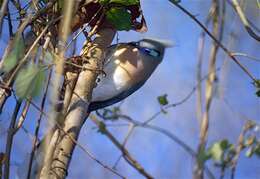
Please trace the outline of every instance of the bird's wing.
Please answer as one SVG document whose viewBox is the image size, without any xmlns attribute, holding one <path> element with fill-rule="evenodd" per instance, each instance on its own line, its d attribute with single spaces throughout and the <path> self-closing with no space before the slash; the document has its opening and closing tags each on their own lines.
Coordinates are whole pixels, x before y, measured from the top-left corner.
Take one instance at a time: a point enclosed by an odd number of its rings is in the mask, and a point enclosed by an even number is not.
<svg viewBox="0 0 260 179">
<path fill-rule="evenodd" d="M 144 85 L 145 81 L 146 80 L 142 81 L 141 81 L 136 84 L 132 87 L 127 90 L 126 90 L 122 92 L 116 96 L 111 98 L 104 101 L 94 101 L 90 103 L 88 111 L 90 112 L 106 107 L 114 104 L 124 99 L 132 94 L 137 90 Z"/>
</svg>

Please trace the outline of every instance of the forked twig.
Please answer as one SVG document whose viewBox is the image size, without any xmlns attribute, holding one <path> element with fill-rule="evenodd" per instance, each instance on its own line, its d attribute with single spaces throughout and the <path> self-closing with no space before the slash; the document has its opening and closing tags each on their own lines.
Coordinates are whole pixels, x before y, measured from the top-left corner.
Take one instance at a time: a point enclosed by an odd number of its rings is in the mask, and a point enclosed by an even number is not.
<svg viewBox="0 0 260 179">
<path fill-rule="evenodd" d="M 253 75 L 247 70 L 247 68 L 242 65 L 236 58 L 237 57 L 232 56 L 232 52 L 231 52 L 220 42 L 219 41 L 200 21 L 193 15 L 187 10 L 174 0 L 169 0 L 169 1 L 181 10 L 186 14 L 194 21 L 205 31 L 207 35 L 209 35 L 214 42 L 218 44 L 218 45 L 238 66 L 243 70 L 252 81 L 255 82 L 257 81 Z"/>
</svg>

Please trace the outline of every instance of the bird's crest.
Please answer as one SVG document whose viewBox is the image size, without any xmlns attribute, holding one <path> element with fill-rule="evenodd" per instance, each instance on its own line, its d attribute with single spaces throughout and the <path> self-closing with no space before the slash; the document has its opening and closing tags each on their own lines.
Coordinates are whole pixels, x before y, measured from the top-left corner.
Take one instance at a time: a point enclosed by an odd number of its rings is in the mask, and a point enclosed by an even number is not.
<svg viewBox="0 0 260 179">
<path fill-rule="evenodd" d="M 170 48 L 170 47 L 174 46 L 173 42 L 169 40 L 156 38 L 146 37 L 142 40 L 147 41 L 152 41 L 156 42 L 160 44 L 166 48 Z"/>
</svg>

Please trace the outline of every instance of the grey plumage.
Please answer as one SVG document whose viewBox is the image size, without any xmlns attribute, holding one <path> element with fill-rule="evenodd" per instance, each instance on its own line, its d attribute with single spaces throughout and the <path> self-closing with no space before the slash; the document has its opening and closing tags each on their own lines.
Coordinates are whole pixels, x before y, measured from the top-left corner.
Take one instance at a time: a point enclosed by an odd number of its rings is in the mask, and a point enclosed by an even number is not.
<svg viewBox="0 0 260 179">
<path fill-rule="evenodd" d="M 109 47 L 106 56 L 104 68 L 105 76 L 100 76 L 98 84 L 96 88 L 94 88 L 92 96 L 92 101 L 89 107 L 89 112 L 112 105 L 124 99 L 132 94 L 142 86 L 144 85 L 147 80 L 151 75 L 158 65 L 162 61 L 164 54 L 165 48 L 172 45 L 167 41 L 155 39 L 149 39 L 145 39 L 135 42 L 126 43 L 122 43 Z"/>
</svg>

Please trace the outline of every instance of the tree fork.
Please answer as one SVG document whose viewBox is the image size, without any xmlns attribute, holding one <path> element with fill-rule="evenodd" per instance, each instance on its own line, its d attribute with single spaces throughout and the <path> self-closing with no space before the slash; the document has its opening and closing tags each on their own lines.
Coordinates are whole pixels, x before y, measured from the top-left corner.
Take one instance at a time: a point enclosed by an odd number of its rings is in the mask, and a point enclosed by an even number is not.
<svg viewBox="0 0 260 179">
<path fill-rule="evenodd" d="M 69 107 L 68 112 L 64 120 L 64 124 L 62 129 L 55 129 L 60 130 L 61 136 L 55 148 L 54 154 L 51 162 L 50 171 L 45 171 L 43 167 L 43 169 L 40 178 L 45 178 L 46 174 L 45 172 L 49 172 L 50 178 L 66 178 L 67 172 L 73 151 L 76 145 L 70 138 L 77 140 L 80 130 L 84 123 L 88 114 L 88 106 L 91 100 L 92 95 L 92 91 L 96 84 L 95 82 L 99 72 L 102 67 L 104 57 L 104 53 L 106 49 L 111 43 L 116 32 L 115 29 L 107 28 L 103 29 L 96 33 L 95 39 L 85 48 L 88 48 L 87 53 L 82 55 L 84 57 L 88 59 L 88 63 L 84 64 L 85 69 L 93 69 L 91 70 L 86 70 L 82 71 L 79 75 Z"/>
</svg>

